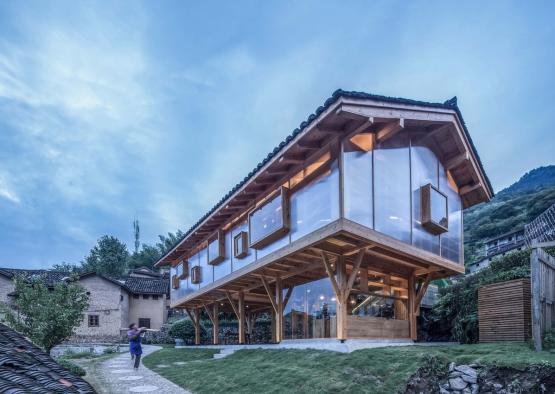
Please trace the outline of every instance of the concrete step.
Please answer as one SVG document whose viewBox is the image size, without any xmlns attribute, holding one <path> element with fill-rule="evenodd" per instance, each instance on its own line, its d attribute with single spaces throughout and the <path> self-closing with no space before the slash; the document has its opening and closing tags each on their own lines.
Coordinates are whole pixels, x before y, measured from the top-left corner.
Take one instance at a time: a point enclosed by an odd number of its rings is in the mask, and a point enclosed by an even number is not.
<svg viewBox="0 0 555 394">
<path fill-rule="evenodd" d="M 215 354 L 213 356 L 214 359 L 219 359 L 227 357 L 230 354 L 226 354 L 219 353 Z"/>
</svg>

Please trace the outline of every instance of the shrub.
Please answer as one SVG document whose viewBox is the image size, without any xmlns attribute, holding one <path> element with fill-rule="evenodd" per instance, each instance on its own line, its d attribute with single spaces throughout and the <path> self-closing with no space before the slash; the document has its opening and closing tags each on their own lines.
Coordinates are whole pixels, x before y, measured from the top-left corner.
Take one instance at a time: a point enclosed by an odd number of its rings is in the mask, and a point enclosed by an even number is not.
<svg viewBox="0 0 555 394">
<path fill-rule="evenodd" d="M 546 350 L 555 350 L 555 329 L 552 329 L 545 332 L 543 338 L 543 348 Z"/>
<path fill-rule="evenodd" d="M 187 319 L 182 319 L 172 324 L 170 328 L 168 333 L 170 337 L 179 339 L 183 339 L 186 344 L 194 344 L 195 336 L 195 329 L 193 324 L 191 320 Z M 201 342 L 206 342 L 208 339 L 208 331 L 206 327 L 206 323 L 201 321 Z"/>
<path fill-rule="evenodd" d="M 56 360 L 58 364 L 69 371 L 73 374 L 77 376 L 85 376 L 86 373 L 84 369 L 77 365 L 64 358 L 59 358 L 61 359 Z"/>
</svg>

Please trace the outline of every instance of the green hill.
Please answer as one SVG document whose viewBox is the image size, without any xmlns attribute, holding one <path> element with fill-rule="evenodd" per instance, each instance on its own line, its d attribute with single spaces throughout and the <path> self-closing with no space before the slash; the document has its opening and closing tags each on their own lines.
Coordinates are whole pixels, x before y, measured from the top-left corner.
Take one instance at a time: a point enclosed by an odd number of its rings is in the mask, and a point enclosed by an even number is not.
<svg viewBox="0 0 555 394">
<path fill-rule="evenodd" d="M 464 211 L 465 262 L 467 265 L 483 254 L 483 243 L 488 239 L 507 232 L 523 228 L 525 224 L 531 221 L 555 202 L 555 165 L 535 169 L 522 176 L 517 182 L 498 193 L 490 202 L 477 205 Z"/>
</svg>

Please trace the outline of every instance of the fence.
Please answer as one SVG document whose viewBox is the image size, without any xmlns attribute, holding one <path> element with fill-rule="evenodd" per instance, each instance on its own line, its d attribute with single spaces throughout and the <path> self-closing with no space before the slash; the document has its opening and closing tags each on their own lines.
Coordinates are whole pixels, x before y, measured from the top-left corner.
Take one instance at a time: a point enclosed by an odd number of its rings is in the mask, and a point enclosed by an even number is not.
<svg viewBox="0 0 555 394">
<path fill-rule="evenodd" d="M 550 255 L 540 248 L 533 248 L 531 255 L 532 310 L 532 332 L 536 351 L 540 351 L 542 347 L 542 336 L 548 330 L 555 328 L 555 259 Z"/>
<path fill-rule="evenodd" d="M 480 343 L 485 343 L 509 341 L 527 341 L 531 336 L 531 310 L 530 279 L 525 278 L 491 284 L 481 287 L 478 291 L 479 338 Z"/>
</svg>

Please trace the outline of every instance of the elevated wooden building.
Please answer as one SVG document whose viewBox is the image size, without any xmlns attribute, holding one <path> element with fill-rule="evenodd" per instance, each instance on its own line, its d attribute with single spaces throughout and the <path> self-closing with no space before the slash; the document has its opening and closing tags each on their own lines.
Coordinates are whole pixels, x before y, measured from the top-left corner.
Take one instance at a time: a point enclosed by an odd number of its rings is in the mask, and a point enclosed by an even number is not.
<svg viewBox="0 0 555 394">
<path fill-rule="evenodd" d="M 252 330 L 253 316 L 260 312 L 270 312 L 273 317 L 273 339 L 277 342 L 287 339 L 327 338 L 395 338 L 416 339 L 416 318 L 421 300 L 431 280 L 464 273 L 463 252 L 462 209 L 489 200 L 493 193 L 454 98 L 443 103 L 431 103 L 339 90 L 277 147 L 206 215 L 158 262 L 157 266 L 171 265 L 171 306 L 186 308 L 197 326 L 201 310 L 205 310 L 215 326 L 214 343 L 218 343 L 218 312 L 224 310 L 235 313 L 239 321 L 239 343 L 245 342 L 245 330 Z"/>
</svg>

